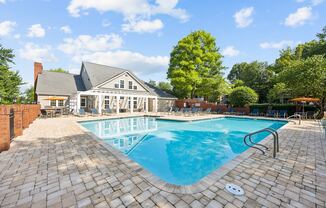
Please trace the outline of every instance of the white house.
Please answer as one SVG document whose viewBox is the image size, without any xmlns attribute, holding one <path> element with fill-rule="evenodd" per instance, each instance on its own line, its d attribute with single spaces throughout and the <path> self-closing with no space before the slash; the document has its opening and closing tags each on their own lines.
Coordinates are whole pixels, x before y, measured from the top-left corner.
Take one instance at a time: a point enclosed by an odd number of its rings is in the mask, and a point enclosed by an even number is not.
<svg viewBox="0 0 326 208">
<path fill-rule="evenodd" d="M 77 112 L 82 108 L 88 111 L 94 108 L 100 113 L 105 109 L 110 109 L 116 113 L 127 112 L 152 112 L 163 111 L 174 105 L 175 97 L 141 80 L 133 73 L 129 70 L 103 65 L 87 62 L 82 62 L 81 69 L 79 75 L 67 73 L 54 72 L 43 70 L 42 63 L 34 63 L 34 72 L 35 90 L 37 102 L 41 104 L 41 108 L 46 108 L 47 106 L 58 107 L 69 107 L 73 112 Z M 54 97 L 61 99 L 50 99 Z"/>
</svg>

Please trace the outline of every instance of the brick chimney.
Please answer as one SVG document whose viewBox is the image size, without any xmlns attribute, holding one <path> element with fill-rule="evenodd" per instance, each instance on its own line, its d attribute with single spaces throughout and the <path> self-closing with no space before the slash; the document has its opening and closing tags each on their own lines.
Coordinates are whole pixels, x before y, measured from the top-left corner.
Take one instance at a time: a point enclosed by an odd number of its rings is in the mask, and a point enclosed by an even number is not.
<svg viewBox="0 0 326 208">
<path fill-rule="evenodd" d="M 34 62 L 34 87 L 36 86 L 36 82 L 38 75 L 42 73 L 43 69 L 43 67 L 42 63 L 36 62 Z"/>
</svg>

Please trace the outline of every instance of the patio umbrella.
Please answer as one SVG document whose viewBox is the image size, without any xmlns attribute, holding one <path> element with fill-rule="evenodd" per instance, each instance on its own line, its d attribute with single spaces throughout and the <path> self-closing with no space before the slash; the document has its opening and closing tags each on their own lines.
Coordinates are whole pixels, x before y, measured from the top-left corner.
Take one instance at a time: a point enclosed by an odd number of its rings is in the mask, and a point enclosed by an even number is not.
<svg viewBox="0 0 326 208">
<path fill-rule="evenodd" d="M 45 100 L 65 100 L 65 98 L 61 97 L 57 97 L 53 96 L 53 97 L 46 98 Z"/>
<path fill-rule="evenodd" d="M 320 99 L 318 98 L 302 97 L 297 97 L 299 98 L 294 98 L 289 101 L 295 102 L 299 102 L 303 103 L 303 113 L 304 111 L 304 104 L 307 102 L 311 103 L 309 102 L 315 103 L 320 101 Z"/>
</svg>

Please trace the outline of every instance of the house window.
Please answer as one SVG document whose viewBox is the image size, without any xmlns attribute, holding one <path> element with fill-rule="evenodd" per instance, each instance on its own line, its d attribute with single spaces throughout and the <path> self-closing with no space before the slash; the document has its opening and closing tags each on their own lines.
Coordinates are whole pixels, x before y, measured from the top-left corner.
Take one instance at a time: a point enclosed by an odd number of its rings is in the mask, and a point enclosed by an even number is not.
<svg viewBox="0 0 326 208">
<path fill-rule="evenodd" d="M 136 109 L 137 109 L 137 97 L 134 97 L 133 100 L 133 108 Z"/>
<path fill-rule="evenodd" d="M 133 86 L 134 90 L 137 90 L 137 86 Z"/>
<path fill-rule="evenodd" d="M 117 83 L 113 86 L 115 86 L 115 88 L 119 88 L 119 84 Z"/>
<path fill-rule="evenodd" d="M 123 90 L 124 86 L 124 80 L 120 80 L 120 88 L 122 88 Z"/>
<path fill-rule="evenodd" d="M 54 106 L 55 108 L 56 104 L 56 100 L 51 100 L 50 102 L 50 106 Z"/>
<path fill-rule="evenodd" d="M 110 109 L 110 101 L 109 96 L 105 96 L 104 102 L 105 108 L 106 109 Z"/>
<path fill-rule="evenodd" d="M 124 100 L 124 96 L 122 96 L 121 95 L 120 100 Z"/>
<path fill-rule="evenodd" d="M 86 98 L 81 98 L 80 102 L 81 100 L 80 106 L 82 107 L 86 107 Z"/>
<path fill-rule="evenodd" d="M 64 100 L 58 100 L 58 106 L 62 107 L 63 105 L 64 107 Z"/>
<path fill-rule="evenodd" d="M 133 89 L 133 85 L 132 81 L 129 81 L 129 89 L 132 90 Z"/>
<path fill-rule="evenodd" d="M 132 108 L 131 107 L 131 99 L 132 98 L 128 97 L 128 109 Z"/>
</svg>

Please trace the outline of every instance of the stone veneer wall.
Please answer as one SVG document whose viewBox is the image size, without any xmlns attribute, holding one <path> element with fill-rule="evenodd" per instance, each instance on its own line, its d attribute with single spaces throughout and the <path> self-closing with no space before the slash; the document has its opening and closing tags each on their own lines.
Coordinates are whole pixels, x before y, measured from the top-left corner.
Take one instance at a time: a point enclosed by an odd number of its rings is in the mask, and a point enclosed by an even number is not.
<svg viewBox="0 0 326 208">
<path fill-rule="evenodd" d="M 28 127 L 40 114 L 40 105 L 36 104 L 26 104 L 22 105 L 18 104 L 13 104 L 15 105 L 0 105 L 0 152 L 8 150 L 10 147 L 10 111 L 13 110 L 14 114 L 14 138 L 23 134 L 23 129 L 28 128 Z"/>
</svg>

